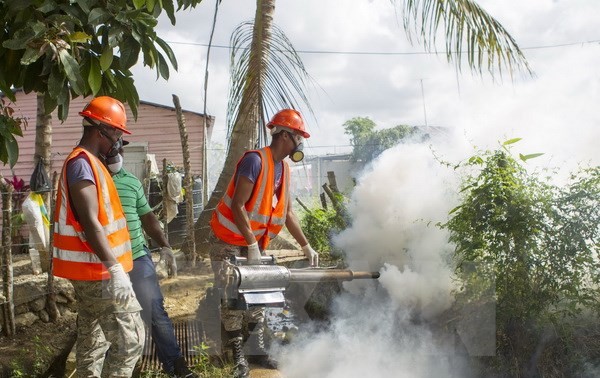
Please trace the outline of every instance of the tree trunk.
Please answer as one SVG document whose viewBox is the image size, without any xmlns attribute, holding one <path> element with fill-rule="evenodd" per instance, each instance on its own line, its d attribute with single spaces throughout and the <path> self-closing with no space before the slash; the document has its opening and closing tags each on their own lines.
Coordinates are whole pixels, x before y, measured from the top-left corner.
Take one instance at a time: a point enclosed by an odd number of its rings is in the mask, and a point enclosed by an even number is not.
<svg viewBox="0 0 600 378">
<path fill-rule="evenodd" d="M 193 196 L 193 182 L 191 172 L 190 155 L 188 141 L 188 135 L 182 110 L 178 96 L 173 95 L 173 102 L 175 106 L 179 128 L 183 155 L 184 177 L 183 185 L 185 190 L 186 212 L 186 219 L 187 237 L 185 238 L 186 244 L 183 250 L 188 252 L 187 257 L 191 263 L 192 267 L 196 267 L 196 257 L 194 231 Z"/>
<path fill-rule="evenodd" d="M 45 113 L 44 94 L 37 93 L 37 100 L 36 129 L 35 143 L 34 166 L 35 166 L 41 158 L 47 175 L 51 177 L 49 173 L 50 169 L 51 159 L 52 129 L 51 115 Z M 48 249 L 40 249 L 39 251 L 42 270 L 44 272 L 48 272 L 50 264 L 50 254 Z M 47 209 L 50 209 L 50 196 L 47 192 L 44 196 L 44 199 Z"/>
<path fill-rule="evenodd" d="M 244 91 L 237 118 L 234 124 L 229 141 L 228 151 L 223 170 L 220 175 L 214 190 L 195 224 L 196 231 L 195 235 L 196 247 L 199 253 L 205 256 L 208 251 L 208 238 L 210 231 L 209 223 L 212 212 L 223 195 L 234 172 L 236 164 L 245 151 L 255 147 L 258 139 L 258 118 L 261 113 L 262 81 L 263 74 L 266 69 L 264 55 L 266 50 L 263 45 L 270 36 L 275 5 L 275 0 L 257 0 L 257 5 L 249 64 L 251 68 L 247 71 L 255 74 L 247 78 L 247 85 Z"/>
</svg>

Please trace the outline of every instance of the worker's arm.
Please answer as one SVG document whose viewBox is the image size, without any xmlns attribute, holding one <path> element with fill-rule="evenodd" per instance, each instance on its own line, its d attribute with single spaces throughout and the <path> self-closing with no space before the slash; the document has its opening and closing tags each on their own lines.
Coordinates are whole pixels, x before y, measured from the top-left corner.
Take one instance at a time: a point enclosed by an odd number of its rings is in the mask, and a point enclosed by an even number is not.
<svg viewBox="0 0 600 378">
<path fill-rule="evenodd" d="M 300 245 L 302 250 L 304 254 L 308 260 L 311 266 L 318 267 L 319 263 L 319 258 L 318 254 L 310 245 L 301 228 L 298 218 L 293 210 L 291 196 L 288 200 L 288 206 L 286 216 L 286 226 L 289 232 Z"/>
<path fill-rule="evenodd" d="M 118 263 L 111 249 L 104 229 L 98 219 L 98 214 L 99 204 L 98 204 L 96 187 L 93 182 L 86 180 L 82 180 L 69 186 L 69 191 L 72 201 L 73 206 L 78 216 L 79 221 L 83 228 L 87 240 L 92 250 L 105 265 L 108 268 Z"/>
<path fill-rule="evenodd" d="M 234 222 L 244 237 L 248 245 L 255 243 L 256 239 L 252 232 L 248 215 L 245 206 L 246 202 L 250 199 L 254 186 L 254 184 L 251 180 L 244 176 L 238 176 L 237 182 L 233 196 L 231 209 L 233 214 Z"/>
<path fill-rule="evenodd" d="M 159 221 L 154 213 L 151 211 L 139 217 L 140 218 L 143 229 L 149 237 L 150 237 L 161 247 L 170 247 Z"/>
<path fill-rule="evenodd" d="M 288 230 L 292 236 L 299 244 L 302 247 L 308 244 L 308 241 L 305 236 L 301 228 L 298 218 L 293 210 L 291 196 L 289 196 L 288 200 L 288 204 L 286 216 L 286 220 L 285 224 Z"/>
</svg>

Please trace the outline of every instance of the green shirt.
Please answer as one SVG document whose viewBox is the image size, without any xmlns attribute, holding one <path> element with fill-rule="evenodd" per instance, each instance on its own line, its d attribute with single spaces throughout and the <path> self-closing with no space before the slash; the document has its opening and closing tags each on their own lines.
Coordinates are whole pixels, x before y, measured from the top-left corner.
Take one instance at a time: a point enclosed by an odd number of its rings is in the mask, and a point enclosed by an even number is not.
<svg viewBox="0 0 600 378">
<path fill-rule="evenodd" d="M 134 260 L 145 254 L 144 245 L 146 245 L 141 222 L 140 217 L 152 211 L 147 200 L 141 183 L 137 177 L 122 168 L 118 173 L 112 176 L 114 182 L 116 186 L 126 218 L 128 229 L 130 234 L 133 256 Z"/>
</svg>

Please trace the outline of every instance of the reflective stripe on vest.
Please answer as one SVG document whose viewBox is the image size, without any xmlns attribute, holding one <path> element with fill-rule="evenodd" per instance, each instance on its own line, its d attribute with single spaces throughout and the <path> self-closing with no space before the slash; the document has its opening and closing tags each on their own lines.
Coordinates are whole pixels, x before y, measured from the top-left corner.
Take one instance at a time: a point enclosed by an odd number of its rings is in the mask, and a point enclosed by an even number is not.
<svg viewBox="0 0 600 378">
<path fill-rule="evenodd" d="M 68 162 L 75 157 L 84 152 L 87 156 L 94 175 L 98 204 L 98 219 L 106 236 L 113 255 L 123 266 L 125 271 L 130 271 L 133 265 L 130 240 L 125 217 L 120 202 L 116 188 L 109 173 L 99 159 L 82 148 L 78 147 L 69 155 L 64 164 L 59 185 L 54 220 L 53 251 L 53 274 L 60 277 L 77 280 L 101 280 L 111 278 L 104 265 L 92 250 L 88 243 L 81 225 L 76 218 L 70 204 L 66 170 Z"/>
<path fill-rule="evenodd" d="M 255 187 L 250 198 L 245 205 L 246 210 L 252 232 L 262 249 L 266 248 L 270 240 L 277 235 L 285 223 L 288 204 L 289 168 L 287 162 L 283 161 L 282 180 L 277 205 L 273 209 L 273 202 L 275 179 L 275 167 L 270 146 L 262 149 L 246 152 L 250 153 L 259 153 L 261 160 L 261 170 L 255 183 Z M 232 209 L 232 200 L 235 190 L 235 179 L 239 165 L 239 163 L 225 193 L 212 215 L 211 226 L 215 235 L 225 242 L 236 245 L 245 246 L 247 242 L 235 224 Z"/>
</svg>

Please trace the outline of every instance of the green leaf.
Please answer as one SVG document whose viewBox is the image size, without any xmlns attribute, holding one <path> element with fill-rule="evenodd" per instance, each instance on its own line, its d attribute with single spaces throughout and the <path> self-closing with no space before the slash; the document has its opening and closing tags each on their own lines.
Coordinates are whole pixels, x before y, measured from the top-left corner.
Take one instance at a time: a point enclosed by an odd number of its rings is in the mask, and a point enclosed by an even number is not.
<svg viewBox="0 0 600 378">
<path fill-rule="evenodd" d="M 62 121 L 66 120 L 68 116 L 70 100 L 70 96 L 66 96 L 65 100 L 60 104 L 58 106 L 58 116 L 61 121 Z"/>
<path fill-rule="evenodd" d="M 121 78 L 120 83 L 122 87 L 125 98 L 133 114 L 135 119 L 137 119 L 137 106 L 139 103 L 139 96 L 136 89 L 134 84 L 134 80 L 130 77 Z"/>
<path fill-rule="evenodd" d="M 52 96 L 48 93 L 48 92 L 44 94 L 44 106 L 45 112 L 46 114 L 50 114 L 57 107 L 57 103 L 56 98 Z"/>
<path fill-rule="evenodd" d="M 162 3 L 163 8 L 166 12 L 169 19 L 172 25 L 175 25 L 176 23 L 175 13 L 174 4 L 173 0 L 163 0 Z"/>
<path fill-rule="evenodd" d="M 544 153 L 534 153 L 532 154 L 526 154 L 528 155 L 519 154 L 519 158 L 523 161 L 527 161 L 527 160 L 531 159 L 544 155 Z"/>
<path fill-rule="evenodd" d="M 7 161 L 9 164 L 10 168 L 13 168 L 16 163 L 17 163 L 19 154 L 19 150 L 18 143 L 12 134 L 10 134 L 4 137 L 4 145 L 6 150 L 7 156 Z"/>
<path fill-rule="evenodd" d="M 155 0 L 146 0 L 146 6 L 147 10 L 151 13 L 154 9 L 155 4 Z"/>
<path fill-rule="evenodd" d="M 69 40 L 74 43 L 84 43 L 90 40 L 93 37 L 88 34 L 84 32 L 79 31 L 77 32 L 71 33 L 69 36 Z"/>
<path fill-rule="evenodd" d="M 21 59 L 21 64 L 24 65 L 28 65 L 37 61 L 42 54 L 42 53 L 39 49 L 35 49 L 31 48 L 28 47 L 23 55 Z"/>
<path fill-rule="evenodd" d="M 30 40 L 35 37 L 35 32 L 30 28 L 24 28 L 16 31 L 12 38 L 7 40 L 2 43 L 2 46 L 8 49 L 19 50 L 23 49 Z"/>
<path fill-rule="evenodd" d="M 112 63 L 113 59 L 113 49 L 108 45 L 106 45 L 103 50 L 102 54 L 100 58 L 100 66 L 102 70 L 103 71 L 107 71 L 110 67 Z"/>
<path fill-rule="evenodd" d="M 59 57 L 65 71 L 67 77 L 72 88 L 74 92 L 80 95 L 84 94 L 84 82 L 79 69 L 79 66 L 76 60 L 71 56 L 67 50 L 61 49 L 59 52 Z"/>
<path fill-rule="evenodd" d="M 43 13 L 48 13 L 56 9 L 57 7 L 57 5 L 55 1 L 53 0 L 45 0 L 38 8 L 37 6 L 37 10 Z"/>
<path fill-rule="evenodd" d="M 143 25 L 143 26 L 140 30 L 149 29 L 153 29 L 157 26 L 158 21 L 155 17 L 149 14 L 145 13 L 139 13 L 133 20 L 134 23 Z M 154 34 L 153 30 L 147 30 L 147 34 L 151 33 Z"/>
<path fill-rule="evenodd" d="M 113 27 L 109 28 L 108 35 L 108 43 L 111 48 L 117 47 L 122 39 L 123 39 L 124 31 L 123 27 L 117 26 L 111 26 Z"/>
<path fill-rule="evenodd" d="M 34 33 L 35 37 L 39 37 L 43 35 L 46 31 L 47 28 L 45 23 L 40 21 L 37 21 L 29 25 Z"/>
<path fill-rule="evenodd" d="M 6 148 L 4 141 L 4 137 L 2 135 L 0 138 L 0 161 L 2 161 L 5 165 L 8 161 L 8 156 Z"/>
<path fill-rule="evenodd" d="M 110 18 L 110 14 L 103 8 L 99 7 L 92 9 L 88 17 L 88 23 L 93 26 L 97 26 L 104 23 Z"/>
<path fill-rule="evenodd" d="M 450 215 L 458 211 L 462 208 L 462 205 L 460 205 L 455 207 L 447 214 Z"/>
<path fill-rule="evenodd" d="M 146 0 L 133 0 L 133 2 L 135 9 L 140 9 L 146 4 Z"/>
<path fill-rule="evenodd" d="M 52 97 L 58 97 L 63 87 L 65 78 L 62 75 L 59 69 L 56 66 L 51 72 L 48 79 L 48 94 Z"/>
<path fill-rule="evenodd" d="M 472 165 L 480 165 L 484 163 L 484 160 L 479 156 L 471 156 L 473 157 L 469 158 L 468 163 Z"/>
<path fill-rule="evenodd" d="M 9 85 L 6 84 L 4 80 L 0 80 L 0 91 L 5 95 L 12 101 L 16 101 L 16 98 L 14 93 L 11 89 Z"/>
<path fill-rule="evenodd" d="M 178 70 L 178 67 L 176 58 L 174 53 L 170 47 L 168 43 L 167 43 L 163 40 L 157 36 L 156 41 L 156 42 L 162 49 L 167 55 L 169 59 L 175 70 Z"/>
<path fill-rule="evenodd" d="M 23 122 L 27 121 L 19 118 L 10 118 L 7 123 L 7 129 L 9 133 L 18 136 L 23 137 L 23 133 L 20 125 L 22 121 Z"/>
<path fill-rule="evenodd" d="M 169 80 L 169 67 L 167 63 L 162 54 L 158 53 L 158 70 L 160 74 L 165 80 Z"/>
<path fill-rule="evenodd" d="M 96 4 L 97 0 L 77 0 L 77 3 L 86 14 L 90 13 L 92 6 Z"/>
<path fill-rule="evenodd" d="M 139 43 L 135 39 L 131 37 L 126 37 L 120 45 L 120 54 L 121 52 L 120 61 L 120 66 L 123 71 L 130 68 L 137 62 L 141 48 Z"/>
<path fill-rule="evenodd" d="M 504 146 L 516 143 L 521 140 L 523 139 L 521 138 L 512 138 L 514 139 L 510 139 L 502 143 L 503 147 Z"/>
<path fill-rule="evenodd" d="M 92 92 L 94 96 L 98 93 L 102 84 L 102 75 L 99 61 L 95 58 L 91 58 L 90 63 L 90 69 L 88 77 L 88 83 Z"/>
</svg>

